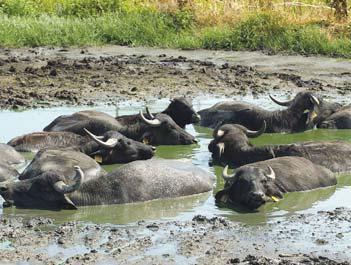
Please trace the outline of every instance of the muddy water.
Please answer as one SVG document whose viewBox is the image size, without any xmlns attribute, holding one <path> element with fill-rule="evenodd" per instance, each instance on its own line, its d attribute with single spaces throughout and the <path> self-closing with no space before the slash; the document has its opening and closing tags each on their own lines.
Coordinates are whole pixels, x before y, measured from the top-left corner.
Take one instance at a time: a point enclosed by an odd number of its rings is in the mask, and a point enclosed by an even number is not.
<svg viewBox="0 0 351 265">
<path fill-rule="evenodd" d="M 341 175 L 337 186 L 308 192 L 289 193 L 279 203 L 268 203 L 260 208 L 257 212 L 249 213 L 239 209 L 227 209 L 217 207 L 214 202 L 213 193 L 209 193 L 174 199 L 160 200 L 149 202 L 120 205 L 80 207 L 78 211 L 53 211 L 33 210 L 10 208 L 2 209 L 2 215 L 17 215 L 26 217 L 43 216 L 54 218 L 58 223 L 75 220 L 98 223 L 126 224 L 140 220 L 188 220 L 197 214 L 204 214 L 208 216 L 224 216 L 231 220 L 249 224 L 259 224 L 286 217 L 297 213 L 311 213 L 323 210 L 332 210 L 336 208 L 351 205 L 350 189 L 351 183 L 351 175 Z M 0 111 L 0 125 L 2 123 L 1 142 L 6 142 L 12 138 L 19 135 L 40 130 L 57 116 L 71 113 L 84 109 L 78 108 L 63 107 L 65 108 L 37 109 L 21 112 Z M 198 145 L 184 146 L 158 146 L 156 155 L 163 158 L 188 160 L 201 167 L 217 175 L 217 182 L 214 191 L 221 189 L 224 183 L 220 176 L 222 168 L 217 166 L 213 167 L 209 165 L 210 157 L 207 146 L 211 139 L 211 130 L 197 126 L 188 126 L 187 130 L 196 136 L 199 141 Z M 296 134 L 266 134 L 252 141 L 257 145 L 287 143 L 311 140 L 330 140 L 339 139 L 351 141 L 351 131 L 345 130 L 315 130 Z M 95 110 L 103 111 L 113 115 L 119 115 L 135 113 L 147 105 L 154 111 L 163 110 L 167 105 L 169 100 L 151 100 L 147 103 L 133 102 L 124 102 L 117 107 L 94 107 Z M 194 98 L 194 107 L 198 110 L 210 106 L 222 98 Z M 243 99 L 270 109 L 275 108 L 266 97 L 255 98 L 247 97 Z M 120 165 L 112 165 L 105 167 L 109 172 Z M 29 159 L 32 155 L 25 154 Z"/>
</svg>

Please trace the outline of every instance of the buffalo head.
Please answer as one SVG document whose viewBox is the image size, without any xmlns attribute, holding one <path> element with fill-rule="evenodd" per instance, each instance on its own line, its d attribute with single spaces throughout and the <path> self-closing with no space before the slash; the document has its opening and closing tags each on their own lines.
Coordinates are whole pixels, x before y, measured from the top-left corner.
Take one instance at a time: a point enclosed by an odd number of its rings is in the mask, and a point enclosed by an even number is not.
<svg viewBox="0 0 351 265">
<path fill-rule="evenodd" d="M 152 146 L 130 139 L 124 136 L 120 133 L 115 131 L 110 131 L 106 132 L 103 136 L 97 136 L 92 133 L 86 129 L 85 130 L 88 136 L 94 141 L 82 147 L 82 151 L 87 154 L 94 158 L 98 162 L 103 164 L 126 163 L 137 160 L 143 160 L 151 158 L 154 155 L 156 148 Z"/>
<path fill-rule="evenodd" d="M 163 113 L 169 115 L 179 126 L 183 128 L 188 124 L 196 123 L 200 121 L 200 115 L 194 110 L 191 102 L 187 99 L 183 97 L 181 97 L 177 98 L 171 99 L 171 102 L 167 108 L 167 109 L 162 112 Z"/>
<path fill-rule="evenodd" d="M 162 144 L 166 145 L 189 144 L 195 143 L 197 142 L 193 136 L 188 133 L 182 128 L 175 123 L 168 115 L 161 113 L 154 116 L 151 113 L 151 119 L 146 118 L 140 110 L 140 115 L 143 121 L 148 127 L 142 136 L 140 140 L 145 143 L 157 145 L 162 145 Z"/>
<path fill-rule="evenodd" d="M 261 135 L 265 132 L 266 126 L 266 122 L 263 122 L 261 129 L 257 131 L 252 131 L 241 125 L 235 124 L 226 124 L 219 127 L 214 130 L 213 135 L 213 139 L 210 143 L 208 148 L 214 158 L 219 159 L 225 156 L 229 157 L 235 152 L 239 151 L 252 145 L 249 142 L 249 138 L 253 138 L 257 137 Z"/>
<path fill-rule="evenodd" d="M 300 92 L 291 100 L 285 101 L 280 101 L 276 99 L 270 95 L 271 100 L 279 105 L 283 106 L 288 107 L 288 109 L 291 113 L 297 115 L 294 117 L 299 118 L 303 113 L 303 124 L 299 124 L 300 127 L 313 127 L 314 121 L 318 116 L 320 111 L 321 100 L 316 97 L 313 93 L 306 91 Z"/>
<path fill-rule="evenodd" d="M 76 207 L 68 196 L 68 194 L 77 190 L 80 186 L 84 178 L 84 174 L 79 166 L 75 166 L 75 175 L 71 184 L 66 182 L 68 182 L 64 176 L 52 171 L 48 171 L 34 178 L 16 182 L 4 182 L 0 183 L 0 194 L 5 201 L 7 206 L 12 205 L 23 208 L 55 209 L 60 209 L 64 208 L 69 209 L 76 209 Z"/>
<path fill-rule="evenodd" d="M 269 165 L 266 169 L 252 166 L 246 166 L 239 168 L 233 175 L 228 175 L 227 171 L 228 167 L 226 166 L 223 171 L 222 175 L 225 181 L 225 188 L 217 193 L 215 197 L 217 202 L 236 204 L 242 205 L 252 210 L 256 209 L 268 201 L 276 201 L 280 198 L 282 198 L 282 193 L 275 187 L 275 178 L 276 178 L 274 170 Z"/>
</svg>

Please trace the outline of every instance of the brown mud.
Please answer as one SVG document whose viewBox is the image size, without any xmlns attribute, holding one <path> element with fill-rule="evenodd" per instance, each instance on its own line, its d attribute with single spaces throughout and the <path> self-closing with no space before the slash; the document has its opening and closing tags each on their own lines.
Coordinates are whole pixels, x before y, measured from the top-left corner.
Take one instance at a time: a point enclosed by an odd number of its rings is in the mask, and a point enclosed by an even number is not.
<svg viewBox="0 0 351 265">
<path fill-rule="evenodd" d="M 201 95 L 214 95 L 230 97 L 251 93 L 255 95 L 275 91 L 293 93 L 306 89 L 324 92 L 324 94 L 345 94 L 351 92 L 351 61 L 317 57 L 287 56 L 276 55 L 270 56 L 259 53 L 215 51 L 187 51 L 141 48 L 130 48 L 118 46 L 109 46 L 98 48 L 70 49 L 48 48 L 16 49 L 0 49 L 0 108 L 16 109 L 70 105 L 113 105 L 125 100 L 136 100 L 143 101 L 149 98 L 169 98 L 177 96 L 184 96 L 193 97 Z"/>
<path fill-rule="evenodd" d="M 56 225 L 52 219 L 44 218 L 35 218 L 28 220 L 18 217 L 1 217 L 0 222 L 0 232 L 1 264 L 12 264 L 16 262 L 26 262 L 30 264 L 268 264 L 322 264 L 326 265 L 343 264 L 348 264 L 350 246 L 343 246 L 343 239 L 348 236 L 351 223 L 351 209 L 338 208 L 333 211 L 323 211 L 316 214 L 298 214 L 281 221 L 275 221 L 257 226 L 250 226 L 232 222 L 218 217 L 209 218 L 199 215 L 188 221 L 139 222 L 124 226 L 91 224 L 72 222 Z"/>
</svg>

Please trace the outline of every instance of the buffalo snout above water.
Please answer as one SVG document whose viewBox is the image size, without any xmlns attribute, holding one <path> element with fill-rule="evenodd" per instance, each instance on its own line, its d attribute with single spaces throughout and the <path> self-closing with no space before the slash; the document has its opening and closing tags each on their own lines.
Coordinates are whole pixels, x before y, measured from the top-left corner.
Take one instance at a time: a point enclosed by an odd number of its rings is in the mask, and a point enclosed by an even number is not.
<svg viewBox="0 0 351 265">
<path fill-rule="evenodd" d="M 79 167 L 75 167 L 71 169 L 74 173 L 67 175 L 53 171 L 47 171 L 32 178 L 17 182 L 12 182 L 0 183 L 0 195 L 4 198 L 7 203 L 20 207 L 28 208 L 63 209 L 75 209 L 79 206 L 90 205 L 117 204 L 128 203 L 158 199 L 184 196 L 206 192 L 211 190 L 215 179 L 213 175 L 191 164 L 174 160 L 152 159 L 148 160 L 131 162 L 110 173 L 94 179 L 86 180 L 85 176 L 86 172 Z"/>
<path fill-rule="evenodd" d="M 251 210 L 256 209 L 267 202 L 271 201 L 275 202 L 283 198 L 283 194 L 289 192 L 304 191 L 336 185 L 336 177 L 332 172 L 324 167 L 314 164 L 310 161 L 301 157 L 283 157 L 254 163 L 237 168 L 232 175 L 228 175 L 226 166 L 223 172 L 223 176 L 226 182 L 225 188 L 217 193 L 215 197 L 218 203 L 227 203 L 235 205 L 241 205 Z"/>
<path fill-rule="evenodd" d="M 272 145 L 254 146 L 248 138 L 257 137 L 263 133 L 265 128 L 265 123 L 259 131 L 251 131 L 241 125 L 233 124 L 227 124 L 215 129 L 213 135 L 214 139 L 209 143 L 208 150 L 212 153 L 212 157 L 216 162 L 232 165 L 236 167 L 255 162 L 266 160 L 277 157 L 290 156 L 295 156 L 304 157 L 316 164 L 324 166 L 334 172 L 340 173 L 347 172 L 351 172 L 351 143 L 346 141 L 312 141 L 289 144 Z"/>
<path fill-rule="evenodd" d="M 167 108 L 160 113 L 166 114 L 172 118 L 177 125 L 183 128 L 188 124 L 198 123 L 201 118 L 199 114 L 195 111 L 191 102 L 189 99 L 182 97 L 177 97 L 170 100 L 170 103 Z M 122 124 L 125 125 L 136 123 L 141 121 L 141 117 L 137 113 L 132 115 L 125 115 L 116 117 L 116 120 Z M 156 113 L 151 114 L 148 110 L 148 118 L 153 118 L 151 117 L 158 114 Z"/>
<path fill-rule="evenodd" d="M 314 126 L 313 120 L 318 116 L 320 101 L 317 96 L 307 91 L 298 93 L 291 101 L 281 102 L 272 97 L 270 98 L 282 105 L 286 106 L 286 109 L 273 111 L 269 111 L 255 105 L 249 103 L 234 101 L 220 102 L 209 108 L 199 111 L 201 118 L 200 125 L 207 127 L 215 128 L 226 123 L 234 123 L 242 125 L 251 130 L 259 130 L 265 120 L 266 124 L 266 132 L 298 132 L 313 128 Z"/>
</svg>

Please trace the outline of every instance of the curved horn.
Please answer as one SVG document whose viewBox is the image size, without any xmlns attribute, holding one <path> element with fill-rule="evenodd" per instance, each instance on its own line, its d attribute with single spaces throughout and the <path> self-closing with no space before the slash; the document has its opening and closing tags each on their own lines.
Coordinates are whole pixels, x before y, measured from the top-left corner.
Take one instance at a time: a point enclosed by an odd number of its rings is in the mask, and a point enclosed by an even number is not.
<svg viewBox="0 0 351 265">
<path fill-rule="evenodd" d="M 151 119 L 155 119 L 154 115 L 151 113 L 148 107 L 146 107 L 146 110 L 147 114 Z"/>
<path fill-rule="evenodd" d="M 263 124 L 261 128 L 257 131 L 253 131 L 246 128 L 245 133 L 248 137 L 253 138 L 257 137 L 261 135 L 265 132 L 266 128 L 266 123 L 267 122 L 263 121 Z"/>
<path fill-rule="evenodd" d="M 235 173 L 231 175 L 228 175 L 228 165 L 226 165 L 223 170 L 222 175 L 222 176 L 225 181 L 229 181 L 233 179 L 235 177 Z"/>
<path fill-rule="evenodd" d="M 289 106 L 292 102 L 294 100 L 290 100 L 283 102 L 285 101 L 280 101 L 276 99 L 271 95 L 269 95 L 270 99 L 277 104 L 283 106 Z"/>
<path fill-rule="evenodd" d="M 99 137 L 95 135 L 89 131 L 85 128 L 84 127 L 84 131 L 89 135 L 89 137 L 102 147 L 110 149 L 116 146 L 118 142 L 118 139 L 114 138 L 111 138 L 104 142 L 98 138 Z"/>
<path fill-rule="evenodd" d="M 75 183 L 71 185 L 68 185 L 61 181 L 56 182 L 53 186 L 56 191 L 63 194 L 70 193 L 78 189 L 80 186 L 84 178 L 84 174 L 80 167 L 78 166 L 74 166 L 74 167 L 76 174 L 74 178 Z"/>
<path fill-rule="evenodd" d="M 272 167 L 268 166 L 268 167 L 270 171 L 270 173 L 266 175 L 267 177 L 273 180 L 275 180 L 276 176 L 274 170 L 273 171 Z"/>
<path fill-rule="evenodd" d="M 157 127 L 161 125 L 161 121 L 160 121 L 156 118 L 157 119 L 150 120 L 146 119 L 143 114 L 141 110 L 139 113 L 143 121 L 153 127 Z"/>
<path fill-rule="evenodd" d="M 311 95 L 311 98 L 314 104 L 318 106 L 320 105 L 320 100 L 319 102 L 318 98 L 313 95 Z"/>
</svg>

